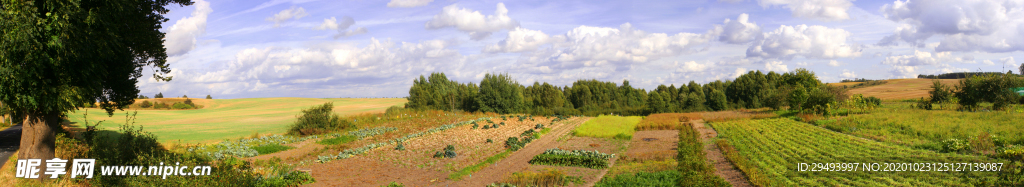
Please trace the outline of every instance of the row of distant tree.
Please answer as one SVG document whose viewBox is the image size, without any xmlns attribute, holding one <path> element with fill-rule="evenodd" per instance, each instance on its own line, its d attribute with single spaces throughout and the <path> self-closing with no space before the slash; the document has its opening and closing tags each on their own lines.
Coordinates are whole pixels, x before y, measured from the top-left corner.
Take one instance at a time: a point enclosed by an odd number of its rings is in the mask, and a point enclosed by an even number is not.
<svg viewBox="0 0 1024 187">
<path fill-rule="evenodd" d="M 561 114 L 565 115 L 574 114 L 593 115 L 604 114 L 643 115 L 652 113 L 706 111 L 714 111 L 741 108 L 756 108 L 769 107 L 777 110 L 786 106 L 799 110 L 826 106 L 826 104 L 844 100 L 849 97 L 844 89 L 826 86 L 811 72 L 803 69 L 785 73 L 751 71 L 733 80 L 711 82 L 706 84 L 700 84 L 693 81 L 677 86 L 673 84 L 661 85 L 650 91 L 634 87 L 626 80 L 619 84 L 594 80 L 578 80 L 570 86 L 557 86 L 546 83 L 537 82 L 527 86 L 521 84 L 506 74 L 486 74 L 479 84 L 471 83 L 460 83 L 449 79 L 442 73 L 433 73 L 427 77 L 420 76 L 410 89 L 406 108 L 447 110 L 448 111 L 474 111 L 503 113 L 527 113 L 541 115 Z"/>
<path fill-rule="evenodd" d="M 160 93 L 156 94 L 155 94 L 153 98 L 164 98 L 164 97 L 161 91 Z M 149 99 L 150 97 L 143 95 L 138 95 L 137 99 Z M 214 99 L 209 95 L 208 96 L 207 94 L 206 99 Z M 188 98 L 188 96 L 186 95 L 181 96 L 184 98 Z"/>
<path fill-rule="evenodd" d="M 964 72 L 946 73 L 934 75 L 927 75 L 921 74 L 916 78 L 939 79 L 962 79 L 971 77 L 976 76 L 994 76 L 1009 75 L 1013 75 L 1012 70 L 1004 73 L 998 72 Z"/>
</svg>

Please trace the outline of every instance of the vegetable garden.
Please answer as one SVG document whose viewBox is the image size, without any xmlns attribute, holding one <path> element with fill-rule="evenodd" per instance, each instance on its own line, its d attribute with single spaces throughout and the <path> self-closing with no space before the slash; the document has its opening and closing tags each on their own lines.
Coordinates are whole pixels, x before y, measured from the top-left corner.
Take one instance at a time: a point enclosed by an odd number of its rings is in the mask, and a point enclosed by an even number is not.
<svg viewBox="0 0 1024 187">
<path fill-rule="evenodd" d="M 720 137 L 735 147 L 735 151 L 743 160 L 738 161 L 731 157 L 734 163 L 749 163 L 752 167 L 739 166 L 752 180 L 766 178 L 769 186 L 983 186 L 998 185 L 998 172 L 958 171 L 954 168 L 946 168 L 944 172 L 942 167 L 934 167 L 929 171 L 864 171 L 863 167 L 855 171 L 798 171 L 799 163 L 859 163 L 904 163 L 1008 163 L 1005 161 L 976 156 L 970 156 L 948 153 L 941 153 L 885 144 L 834 132 L 788 119 L 741 120 L 715 123 L 710 124 L 718 131 Z M 824 165 L 824 169 L 850 169 L 845 166 Z M 762 176 L 749 176 L 753 174 Z"/>
</svg>

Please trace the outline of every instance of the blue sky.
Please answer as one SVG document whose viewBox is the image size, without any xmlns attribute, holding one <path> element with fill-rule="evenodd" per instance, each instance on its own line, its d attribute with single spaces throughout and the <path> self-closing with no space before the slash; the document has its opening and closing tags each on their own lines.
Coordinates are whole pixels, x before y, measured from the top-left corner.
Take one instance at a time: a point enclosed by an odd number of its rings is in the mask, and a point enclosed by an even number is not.
<svg viewBox="0 0 1024 187">
<path fill-rule="evenodd" d="M 193 95 L 220 98 L 281 97 L 405 97 L 414 78 L 434 72 L 444 72 L 449 78 L 462 82 L 479 82 L 485 73 L 508 73 L 525 85 L 536 81 L 567 85 L 581 78 L 620 82 L 628 79 L 633 86 L 650 89 L 662 84 L 684 84 L 692 80 L 702 83 L 718 80 L 728 80 L 748 71 L 789 71 L 799 68 L 809 69 L 826 82 L 857 78 L 879 79 L 912 78 L 918 75 L 965 71 L 1016 71 L 1024 54 L 1024 0 L 967 1 L 955 0 L 904 1 L 796 0 L 580 1 L 563 0 L 557 1 L 524 0 L 514 1 L 389 0 L 372 1 L 260 0 L 230 0 L 226 1 L 198 1 L 190 7 L 170 6 L 169 22 L 163 23 L 173 81 L 157 82 L 148 75 L 139 80 L 140 94 L 151 95 L 161 92 L 168 96 Z"/>
</svg>

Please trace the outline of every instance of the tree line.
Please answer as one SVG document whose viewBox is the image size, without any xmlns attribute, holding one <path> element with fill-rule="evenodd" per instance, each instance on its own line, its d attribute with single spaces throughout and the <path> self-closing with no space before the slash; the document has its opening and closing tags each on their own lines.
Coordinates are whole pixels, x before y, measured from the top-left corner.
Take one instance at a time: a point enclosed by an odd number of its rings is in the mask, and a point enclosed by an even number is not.
<svg viewBox="0 0 1024 187">
<path fill-rule="evenodd" d="M 645 115 L 653 113 L 706 111 L 716 111 L 743 108 L 758 108 L 767 107 L 777 110 L 787 107 L 794 110 L 822 112 L 832 103 L 841 102 L 849 97 L 845 89 L 825 85 L 811 72 L 804 68 L 784 73 L 751 71 L 732 80 L 719 80 L 702 85 L 694 81 L 677 86 L 673 84 L 661 85 L 650 91 L 640 88 L 635 88 L 625 79 L 621 84 L 595 80 L 577 80 L 569 86 L 558 86 L 543 82 L 535 82 L 531 85 L 522 85 L 507 74 L 486 74 L 479 84 L 471 83 L 461 83 L 448 79 L 444 73 L 431 73 L 428 77 L 421 76 L 413 81 L 405 107 L 416 109 L 431 109 L 451 111 L 510 113 L 526 113 L 538 115 L 595 115 L 602 114 Z"/>
</svg>

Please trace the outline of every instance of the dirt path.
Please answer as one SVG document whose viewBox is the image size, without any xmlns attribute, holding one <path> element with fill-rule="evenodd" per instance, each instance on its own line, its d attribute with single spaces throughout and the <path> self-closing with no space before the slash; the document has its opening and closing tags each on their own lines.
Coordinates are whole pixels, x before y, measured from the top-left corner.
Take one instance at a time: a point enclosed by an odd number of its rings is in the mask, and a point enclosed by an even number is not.
<svg viewBox="0 0 1024 187">
<path fill-rule="evenodd" d="M 611 167 L 609 167 L 604 169 L 596 176 L 596 180 L 591 181 L 585 184 L 584 186 L 586 187 L 590 187 L 595 186 L 597 182 L 601 181 L 602 178 L 607 174 Z M 618 160 L 619 155 L 613 156 L 615 157 L 610 158 L 609 166 L 614 166 L 616 161 L 617 160 Z"/>
<path fill-rule="evenodd" d="M 691 120 L 695 129 L 702 135 L 701 138 L 705 141 L 704 146 L 704 151 L 707 155 L 707 157 L 713 164 L 715 168 L 715 173 L 726 180 L 734 187 L 748 187 L 752 186 L 744 174 L 738 169 L 728 160 L 725 157 L 719 148 L 714 143 L 709 141 L 718 135 L 714 129 L 706 126 L 703 120 Z"/>
<path fill-rule="evenodd" d="M 549 133 L 538 139 L 533 141 L 521 149 L 502 160 L 481 170 L 476 172 L 460 181 L 449 181 L 442 183 L 436 186 L 484 186 L 500 180 L 514 172 L 526 169 L 529 165 L 528 161 L 534 156 L 543 153 L 546 149 L 554 148 L 558 146 L 557 138 L 569 133 L 573 129 L 577 126 L 590 119 L 588 116 L 581 118 L 576 118 L 572 121 L 560 126 Z"/>
</svg>

